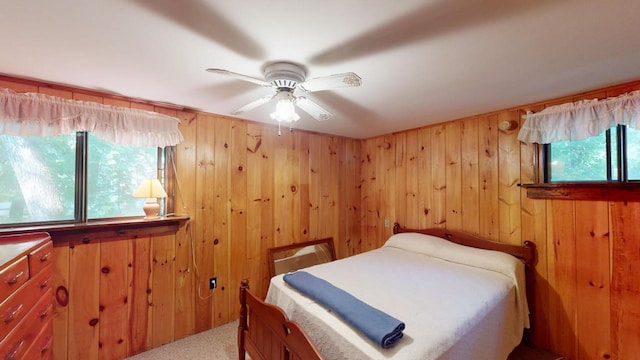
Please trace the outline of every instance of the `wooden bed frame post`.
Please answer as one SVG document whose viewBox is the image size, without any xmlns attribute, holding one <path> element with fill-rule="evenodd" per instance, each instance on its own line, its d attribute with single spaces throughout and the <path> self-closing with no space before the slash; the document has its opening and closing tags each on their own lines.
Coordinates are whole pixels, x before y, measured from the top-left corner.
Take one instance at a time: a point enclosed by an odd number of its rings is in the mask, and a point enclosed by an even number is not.
<svg viewBox="0 0 640 360">
<path fill-rule="evenodd" d="M 241 280 L 240 293 L 241 308 L 238 329 L 238 355 L 240 360 L 244 360 L 247 353 L 254 360 L 325 360 L 324 358 L 298 324 L 294 321 L 290 321 L 282 309 L 276 306 L 264 302 L 250 292 L 248 279 Z"/>
<path fill-rule="evenodd" d="M 242 279 L 239 294 L 240 302 L 241 306 L 238 327 L 238 350 L 239 360 L 244 360 L 246 355 L 246 350 L 244 346 L 245 342 L 245 330 L 248 330 L 247 323 L 247 312 L 246 297 L 246 293 L 249 288 L 249 284 L 248 279 Z"/>
</svg>

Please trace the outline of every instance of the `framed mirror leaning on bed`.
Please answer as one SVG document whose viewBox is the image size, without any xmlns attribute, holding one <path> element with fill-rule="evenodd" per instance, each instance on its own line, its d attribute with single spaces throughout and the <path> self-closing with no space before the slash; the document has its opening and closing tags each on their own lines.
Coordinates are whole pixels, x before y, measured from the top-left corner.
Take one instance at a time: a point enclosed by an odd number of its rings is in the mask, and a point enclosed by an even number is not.
<svg viewBox="0 0 640 360">
<path fill-rule="evenodd" d="M 294 271 L 311 266 L 332 261 L 336 259 L 333 237 L 326 238 L 277 247 L 269 248 L 268 251 L 270 271 L 270 277 L 285 273 Z"/>
</svg>

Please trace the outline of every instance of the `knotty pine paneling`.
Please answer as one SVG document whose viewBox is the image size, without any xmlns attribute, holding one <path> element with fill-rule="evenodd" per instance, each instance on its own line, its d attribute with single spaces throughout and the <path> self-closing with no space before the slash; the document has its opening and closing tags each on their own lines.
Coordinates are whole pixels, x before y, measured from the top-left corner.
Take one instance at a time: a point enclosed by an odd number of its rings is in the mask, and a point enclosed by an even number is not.
<svg viewBox="0 0 640 360">
<path fill-rule="evenodd" d="M 445 203 L 445 215 L 444 222 L 450 227 L 458 229 L 462 229 L 462 196 L 461 143 L 462 128 L 459 121 L 447 123 L 445 127 L 445 181 L 444 198 L 446 199 Z"/>
<path fill-rule="evenodd" d="M 192 260 L 194 249 L 193 232 L 192 223 L 189 222 L 178 230 L 176 234 L 175 274 L 175 291 L 174 336 L 175 340 L 181 339 L 195 332 L 195 296 L 197 296 L 195 270 L 192 264 Z M 194 178 L 197 166 L 195 150 L 196 142 L 196 113 L 179 112 L 177 115 L 180 120 L 180 130 L 185 138 L 183 142 L 176 146 L 176 151 L 170 153 L 167 166 L 174 170 L 180 163 L 180 172 L 175 173 L 176 179 L 173 189 L 174 209 L 175 214 L 190 214 L 195 213 L 196 194 L 194 186 L 185 187 L 181 185 Z"/>
<path fill-rule="evenodd" d="M 126 240 L 128 252 L 125 259 L 129 268 L 127 282 L 129 288 L 128 297 L 128 334 L 128 347 L 127 354 L 131 355 L 139 353 L 151 348 L 152 344 L 153 326 L 151 312 L 152 299 L 151 297 L 153 280 L 151 276 L 151 243 L 152 239 L 148 236 L 133 240 Z M 71 359 L 79 354 L 70 353 L 68 358 Z M 69 337 L 68 341 L 72 343 L 76 340 Z M 54 336 L 59 336 L 54 333 Z"/>
<path fill-rule="evenodd" d="M 479 121 L 467 120 L 461 123 L 461 131 L 460 135 L 461 141 L 461 160 L 461 213 L 462 229 L 466 232 L 479 235 L 479 214 L 480 210 L 479 195 L 479 152 L 479 140 L 478 131 Z"/>
<path fill-rule="evenodd" d="M 54 317 L 54 359 L 120 359 L 236 319 L 238 314 L 237 291 L 241 279 L 249 277 L 253 292 L 265 296 L 268 284 L 267 248 L 274 246 L 333 236 L 339 258 L 361 252 L 361 225 L 363 211 L 361 194 L 361 141 L 300 131 L 285 131 L 279 136 L 277 128 L 201 112 L 177 110 L 97 92 L 17 79 L 1 77 L 0 86 L 22 92 L 39 92 L 72 99 L 157 111 L 179 118 L 184 141 L 177 145 L 165 165 L 176 172 L 176 181 L 169 189 L 175 205 L 174 212 L 190 218 L 176 233 L 147 237 L 94 240 L 73 244 L 55 238 L 55 262 L 54 285 L 57 290 Z M 208 289 L 209 277 L 218 277 L 218 288 L 212 291 Z"/>
<path fill-rule="evenodd" d="M 602 333 L 610 333 L 611 326 L 610 319 L 611 310 L 610 305 L 611 295 L 610 272 L 609 223 L 610 219 L 609 204 L 603 201 L 575 201 L 576 238 L 581 239 L 581 243 L 577 243 L 575 251 L 576 261 L 576 298 L 580 299 L 579 306 L 576 310 L 576 320 L 580 327 L 576 337 L 578 345 L 578 358 L 588 358 L 593 355 L 603 358 L 611 352 L 611 338 L 607 336 L 601 336 Z"/>
<path fill-rule="evenodd" d="M 409 199 L 409 192 L 411 191 L 407 183 L 408 176 L 407 171 L 410 167 L 406 162 L 410 156 L 407 151 L 409 146 L 407 143 L 407 138 L 406 133 L 400 133 L 395 136 L 397 141 L 394 154 L 395 156 L 394 168 L 395 192 L 395 196 L 389 198 L 391 204 L 389 204 L 392 210 L 391 214 L 396 218 L 407 218 L 408 214 L 407 207 L 411 205 L 411 201 Z M 388 226 L 386 222 L 384 226 Z M 390 219 L 388 223 L 391 223 Z"/>
<path fill-rule="evenodd" d="M 174 293 L 175 285 L 175 235 L 171 234 L 169 235 L 154 236 L 151 242 L 151 320 L 153 330 L 151 333 L 151 346 L 155 347 L 166 344 L 174 340 L 174 325 L 175 299 Z"/>
<path fill-rule="evenodd" d="M 69 314 L 68 309 L 68 305 L 69 299 L 68 294 L 70 275 L 69 277 L 70 265 L 70 251 L 69 242 L 61 242 L 55 243 L 53 259 L 54 263 L 53 282 L 54 295 L 53 324 L 53 355 L 54 359 L 66 359 L 68 348 L 68 330 L 69 326 L 68 321 Z"/>
<path fill-rule="evenodd" d="M 613 353 L 619 359 L 633 359 L 640 354 L 640 303 L 640 281 L 637 276 L 640 272 L 640 237 L 637 224 L 640 217 L 640 203 L 618 203 L 611 204 L 613 230 L 612 234 L 613 242 L 611 248 L 613 265 L 612 263 L 611 316 L 610 324 L 612 329 L 611 345 Z"/>
<path fill-rule="evenodd" d="M 266 252 L 268 247 L 334 235 L 339 258 L 379 247 L 392 232 L 384 223 L 385 218 L 412 227 L 446 227 L 473 232 L 495 240 L 512 243 L 535 242 L 538 250 L 532 306 L 533 340 L 537 345 L 574 359 L 629 359 L 639 353 L 640 321 L 640 283 L 633 274 L 638 273 L 640 206 L 636 203 L 546 200 L 530 200 L 516 184 L 534 181 L 535 147 L 517 142 L 517 131 L 499 131 L 499 120 L 519 120 L 526 111 L 577 100 L 616 95 L 640 88 L 640 81 L 462 119 L 443 119 L 445 123 L 363 140 L 348 139 L 293 130 L 279 135 L 274 127 L 206 113 L 168 109 L 95 92 L 2 77 L 0 86 L 24 92 L 41 92 L 62 97 L 176 113 L 185 140 L 175 148 L 176 183 L 174 189 L 175 211 L 191 219 L 174 234 L 73 244 L 56 241 L 54 286 L 57 290 L 54 318 L 54 359 L 114 359 L 122 356 L 124 347 L 128 356 L 230 321 L 237 317 L 237 279 L 249 277 L 253 291 L 264 296 L 268 283 Z M 218 276 L 218 290 L 208 290 L 208 278 Z M 119 303 L 126 288 L 126 306 Z"/>
<path fill-rule="evenodd" d="M 478 182 L 479 186 L 478 203 L 481 204 L 479 215 L 479 235 L 491 239 L 497 239 L 499 232 L 499 207 L 498 184 L 498 124 L 496 115 L 490 115 L 477 118 L 478 126 L 478 154 L 479 158 L 478 169 Z M 473 196 L 471 191 L 464 197 Z"/>
<path fill-rule="evenodd" d="M 343 188 L 340 190 L 345 193 L 347 201 L 346 205 L 347 211 L 347 215 L 345 218 L 339 217 L 346 227 L 346 233 L 343 245 L 336 247 L 337 257 L 341 258 L 360 253 L 362 243 L 361 232 L 362 210 L 363 206 L 361 196 L 362 175 L 360 171 L 362 161 L 360 143 L 344 139 L 346 153 L 340 170 L 349 169 L 349 172 L 342 183 Z"/>
<path fill-rule="evenodd" d="M 517 139 L 517 130 L 509 131 L 498 131 L 498 185 L 500 227 L 500 241 L 516 245 L 521 244 L 520 191 L 518 184 L 520 183 L 520 143 Z M 498 114 L 498 125 L 503 121 L 517 120 L 519 115 L 518 111 L 503 111 Z"/>
<path fill-rule="evenodd" d="M 74 339 L 68 342 L 68 358 L 75 358 L 98 359 L 100 326 L 100 276 L 101 272 L 100 265 L 100 243 L 89 243 L 78 245 L 72 245 L 69 258 L 69 284 L 68 291 L 69 295 L 68 306 L 68 339 Z"/>
<path fill-rule="evenodd" d="M 432 173 L 431 148 L 431 130 L 427 128 L 417 130 L 417 135 L 419 148 L 417 167 L 415 175 L 418 179 L 418 185 L 416 197 L 419 199 L 415 204 L 413 209 L 416 217 L 416 223 L 422 228 L 432 227 L 434 223 L 433 202 L 433 177 L 424 175 Z"/>
<path fill-rule="evenodd" d="M 99 264 L 100 268 L 99 293 L 100 310 L 99 333 L 99 358 L 116 359 L 126 357 L 129 336 L 127 331 L 128 319 L 128 268 L 129 259 L 119 260 L 124 255 L 128 255 L 128 245 L 126 241 L 111 241 L 100 244 L 100 259 Z"/>
<path fill-rule="evenodd" d="M 505 110 L 449 121 L 445 123 L 364 140 L 362 146 L 362 199 L 366 210 L 363 214 L 363 251 L 376 247 L 387 238 L 390 232 L 371 231 L 372 227 L 384 226 L 381 219 L 390 218 L 407 227 L 438 226 L 467 231 L 504 243 L 521 244 L 528 239 L 537 244 L 538 256 L 535 266 L 531 307 L 534 312 L 531 317 L 534 327 L 531 338 L 536 345 L 573 359 L 628 359 L 637 355 L 640 335 L 640 282 L 633 274 L 638 273 L 640 228 L 635 225 L 640 221 L 637 203 L 529 199 L 518 184 L 535 182 L 536 150 L 532 144 L 519 143 L 516 130 L 506 131 L 498 130 L 498 124 L 505 120 L 522 121 L 521 116 L 529 110 L 538 112 L 548 106 L 579 100 L 613 96 L 640 89 L 640 81 Z M 427 151 L 420 161 L 412 162 L 414 138 L 422 139 L 421 149 Z M 411 177 L 419 177 L 417 201 L 413 201 Z M 392 154 L 396 161 L 390 169 L 387 153 Z M 382 185 L 377 178 L 383 173 L 389 174 Z M 390 208 L 387 204 L 396 204 L 396 209 Z"/>
<path fill-rule="evenodd" d="M 432 184 L 432 188 L 424 190 L 431 192 L 432 196 L 431 210 L 432 216 L 432 223 L 427 227 L 446 227 L 446 189 L 447 185 L 446 174 L 446 154 L 445 125 L 437 125 L 431 128 L 431 160 L 432 164 L 431 168 Z M 401 219 L 396 219 L 396 221 L 401 222 Z M 408 224 L 404 226 L 410 226 Z"/>
<path fill-rule="evenodd" d="M 338 254 L 348 254 L 351 244 L 360 244 L 360 226 L 353 226 L 360 221 L 359 169 L 360 141 L 298 131 L 278 133 L 276 128 L 199 112 L 191 125 L 198 130 L 184 133 L 188 147 L 177 146 L 177 159 L 194 158 L 196 165 L 178 162 L 179 187 L 195 189 L 193 212 L 188 214 L 197 267 L 195 297 L 195 333 L 237 319 L 237 283 L 241 278 L 248 277 L 255 292 L 264 296 L 268 285 L 266 254 L 269 247 L 329 236 L 335 237 Z M 208 279 L 214 276 L 218 277 L 218 288 L 212 292 L 208 290 Z M 183 164 L 192 174 L 187 177 L 180 176 Z"/>
<path fill-rule="evenodd" d="M 229 319 L 234 321 L 236 317 L 232 310 L 236 308 L 236 298 L 233 284 L 238 284 L 242 279 L 250 277 L 247 266 L 248 262 L 247 226 L 248 224 L 247 209 L 248 205 L 247 190 L 247 148 L 248 144 L 247 125 L 245 122 L 236 122 L 232 124 L 230 129 L 231 149 L 230 183 L 233 184 L 230 188 L 229 196 L 230 214 L 230 225 L 228 228 L 228 236 L 230 245 L 229 254 L 230 259 L 234 259 L 233 266 L 229 266 L 229 282 L 230 290 L 227 291 L 230 297 Z"/>
</svg>

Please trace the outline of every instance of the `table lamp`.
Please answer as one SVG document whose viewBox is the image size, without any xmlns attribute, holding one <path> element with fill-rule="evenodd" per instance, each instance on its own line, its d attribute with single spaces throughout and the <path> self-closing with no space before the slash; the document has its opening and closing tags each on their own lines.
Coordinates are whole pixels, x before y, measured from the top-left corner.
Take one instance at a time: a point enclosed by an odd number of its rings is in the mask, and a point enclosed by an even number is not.
<svg viewBox="0 0 640 360">
<path fill-rule="evenodd" d="M 133 195 L 136 198 L 146 198 L 143 208 L 145 215 L 144 220 L 159 218 L 159 211 L 160 207 L 157 199 L 167 197 L 166 193 L 159 181 L 160 180 L 153 178 L 155 179 L 145 179 L 141 184 Z"/>
</svg>

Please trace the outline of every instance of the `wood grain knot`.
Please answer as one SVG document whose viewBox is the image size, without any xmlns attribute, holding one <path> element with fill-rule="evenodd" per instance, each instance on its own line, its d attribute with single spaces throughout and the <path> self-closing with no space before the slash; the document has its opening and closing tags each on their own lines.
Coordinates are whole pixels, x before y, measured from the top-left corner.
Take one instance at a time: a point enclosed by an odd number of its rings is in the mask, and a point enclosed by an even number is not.
<svg viewBox="0 0 640 360">
<path fill-rule="evenodd" d="M 291 192 L 294 193 L 297 191 L 297 187 L 294 185 L 292 185 L 291 188 Z"/>
<path fill-rule="evenodd" d="M 110 268 L 107 266 L 106 266 L 102 268 L 101 271 L 102 273 L 107 274 L 110 272 Z"/>
<path fill-rule="evenodd" d="M 218 240 L 217 238 L 213 240 L 213 244 L 216 245 L 220 244 L 219 243 L 219 238 Z"/>
<path fill-rule="evenodd" d="M 95 319 L 91 319 L 89 322 L 89 325 L 92 326 L 92 327 L 97 325 L 99 321 L 97 318 L 93 318 Z"/>
<path fill-rule="evenodd" d="M 57 303 L 65 308 L 68 304 L 68 292 L 67 288 L 63 286 L 59 286 L 56 290 L 56 295 L 55 295 Z"/>
</svg>

